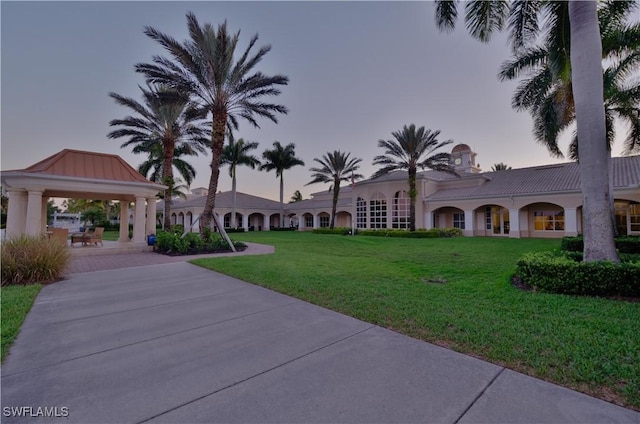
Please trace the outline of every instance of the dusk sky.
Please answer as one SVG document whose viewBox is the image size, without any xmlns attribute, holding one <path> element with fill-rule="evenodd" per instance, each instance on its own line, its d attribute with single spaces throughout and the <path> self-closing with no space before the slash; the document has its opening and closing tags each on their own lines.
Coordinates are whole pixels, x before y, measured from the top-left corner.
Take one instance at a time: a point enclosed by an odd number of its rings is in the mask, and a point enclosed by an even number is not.
<svg viewBox="0 0 640 424">
<path fill-rule="evenodd" d="M 150 62 L 153 55 L 165 53 L 160 46 L 142 33 L 145 26 L 153 27 L 181 41 L 188 39 L 185 14 L 192 10 L 202 24 L 208 22 L 216 26 L 226 20 L 231 31 L 241 30 L 240 51 L 244 51 L 251 36 L 259 33 L 258 46 L 269 44 L 273 47 L 256 69 L 266 74 L 284 74 L 291 80 L 279 97 L 268 99 L 286 106 L 290 114 L 278 116 L 279 124 L 262 119 L 258 130 L 243 120 L 235 137 L 259 142 L 258 156 L 275 141 L 296 144 L 296 154 L 307 164 L 284 172 L 286 202 L 297 189 L 307 198 L 312 193 L 329 189 L 328 185 L 305 186 L 311 179 L 309 168 L 317 164 L 312 160 L 338 148 L 364 160 L 360 171 L 368 178 L 376 169 L 372 164 L 373 157 L 384 152 L 376 146 L 379 139 L 392 139 L 391 133 L 410 123 L 441 131 L 440 140 L 452 139 L 455 143 L 466 143 L 477 153 L 477 161 L 484 170 L 501 161 L 515 168 L 559 162 L 533 140 L 530 115 L 511 109 L 511 98 L 516 82 L 499 82 L 497 75 L 500 64 L 511 55 L 504 35 L 498 35 L 488 45 L 475 41 L 467 33 L 462 22 L 453 34 L 439 33 L 435 25 L 433 2 L 14 2 L 1 1 L 1 164 L 2 170 L 23 168 L 65 148 L 118 154 L 136 168 L 146 158 L 119 147 L 124 140 L 107 140 L 110 120 L 127 116 L 130 110 L 118 105 L 108 96 L 109 91 L 141 101 L 139 86 L 145 84 L 142 76 L 134 72 L 135 63 Z M 238 191 L 278 200 L 279 188 L 275 175 L 243 167 L 238 168 Z M 192 187 L 208 187 L 210 154 L 191 160 L 198 173 Z M 226 168 L 222 170 L 219 188 L 228 191 L 232 185 Z M 615 143 L 614 156 L 621 153 L 622 141 Z"/>
</svg>

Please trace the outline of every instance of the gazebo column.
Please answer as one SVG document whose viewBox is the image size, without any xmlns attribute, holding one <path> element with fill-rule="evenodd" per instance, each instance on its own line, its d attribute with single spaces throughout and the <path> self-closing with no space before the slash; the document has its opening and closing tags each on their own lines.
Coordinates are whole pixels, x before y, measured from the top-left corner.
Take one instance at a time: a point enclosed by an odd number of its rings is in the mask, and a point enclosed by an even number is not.
<svg viewBox="0 0 640 424">
<path fill-rule="evenodd" d="M 28 192 L 26 220 L 25 234 L 33 236 L 36 236 L 42 233 L 42 191 L 33 190 Z"/>
<path fill-rule="evenodd" d="M 27 197 L 26 192 L 19 190 L 8 190 L 7 193 L 9 201 L 8 206 L 6 229 L 6 233 L 7 237 L 17 237 L 25 233 L 27 204 Z"/>
<path fill-rule="evenodd" d="M 146 219 L 146 235 L 155 234 L 156 232 L 156 227 L 155 223 L 156 219 L 156 209 L 155 198 L 147 198 Z"/>
<path fill-rule="evenodd" d="M 47 197 L 42 197 L 41 204 L 41 228 L 40 233 L 44 233 L 47 229 L 48 222 L 47 217 L 47 209 L 49 198 Z"/>
<path fill-rule="evenodd" d="M 138 243 L 145 243 L 145 231 L 146 227 L 145 212 L 145 197 L 137 197 L 136 196 L 133 228 L 133 242 Z"/>
<path fill-rule="evenodd" d="M 124 200 L 120 200 L 120 220 L 119 235 L 118 242 L 129 242 L 129 213 L 128 208 L 129 202 Z"/>
</svg>

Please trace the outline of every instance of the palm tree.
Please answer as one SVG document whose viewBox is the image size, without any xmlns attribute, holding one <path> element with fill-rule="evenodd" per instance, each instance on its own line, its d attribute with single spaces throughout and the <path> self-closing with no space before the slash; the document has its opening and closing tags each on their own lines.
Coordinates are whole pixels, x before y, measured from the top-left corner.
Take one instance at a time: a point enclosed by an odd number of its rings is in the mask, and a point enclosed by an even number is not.
<svg viewBox="0 0 640 424">
<path fill-rule="evenodd" d="M 373 174 L 372 179 L 397 170 L 408 170 L 408 177 L 410 204 L 410 231 L 415 231 L 416 212 L 415 207 L 417 195 L 416 180 L 417 168 L 424 169 L 429 168 L 434 170 L 455 173 L 451 165 L 451 155 L 447 153 L 433 153 L 440 148 L 453 142 L 449 140 L 439 142 L 437 138 L 440 133 L 439 129 L 433 132 L 423 127 L 416 128 L 412 123 L 408 128 L 405 124 L 402 130 L 391 133 L 396 140 L 378 140 L 378 147 L 385 149 L 385 154 L 374 157 L 373 164 L 383 166 Z"/>
<path fill-rule="evenodd" d="M 258 146 L 258 142 L 246 142 L 241 138 L 236 142 L 231 138 L 229 138 L 229 142 L 224 148 L 221 160 L 221 165 L 229 165 L 229 174 L 232 179 L 232 201 L 231 226 L 232 228 L 236 228 L 236 167 L 239 165 L 245 165 L 254 169 L 261 164 L 259 159 L 249 153 L 251 150 L 255 150 Z"/>
<path fill-rule="evenodd" d="M 109 139 L 128 138 L 120 147 L 133 146 L 132 153 L 148 153 L 150 158 L 162 156 L 161 176 L 160 180 L 166 186 L 164 210 L 165 219 L 164 228 L 170 228 L 170 211 L 172 202 L 173 176 L 173 165 L 177 150 L 179 155 L 185 154 L 192 155 L 205 151 L 207 131 L 202 127 L 202 119 L 206 116 L 189 101 L 188 95 L 177 91 L 164 85 L 154 85 L 149 84 L 147 89 L 140 87 L 143 94 L 143 104 L 115 93 L 108 93 L 117 103 L 132 110 L 138 116 L 128 116 L 123 119 L 111 120 L 110 127 L 121 127 L 107 134 Z"/>
<path fill-rule="evenodd" d="M 510 170 L 513 168 L 501 162 L 493 165 L 491 169 L 492 169 L 493 172 L 506 170 Z"/>
<path fill-rule="evenodd" d="M 340 189 L 340 183 L 343 181 L 353 181 L 364 177 L 360 174 L 354 174 L 359 168 L 359 163 L 363 160 L 359 158 L 349 158 L 350 153 L 345 153 L 337 150 L 332 153 L 329 152 L 320 159 L 314 157 L 314 161 L 318 162 L 322 166 L 319 168 L 313 167 L 309 169 L 312 173 L 312 180 L 307 185 L 318 183 L 328 183 L 332 184 L 328 190 L 333 190 L 333 195 L 332 210 L 330 224 L 330 229 L 334 228 L 337 205 Z"/>
<path fill-rule="evenodd" d="M 200 25 L 194 14 L 190 12 L 186 16 L 190 39 L 181 43 L 151 27 L 145 27 L 145 34 L 160 44 L 169 53 L 170 58 L 155 56 L 152 64 L 136 64 L 136 71 L 142 73 L 152 82 L 165 83 L 192 95 L 204 110 L 212 114 L 212 128 L 209 146 L 212 152 L 211 171 L 208 193 L 201 219 L 201 232 L 210 227 L 217 189 L 225 137 L 229 128 L 238 129 L 238 117 L 242 117 L 255 127 L 259 127 L 255 117 L 267 118 L 277 124 L 276 113 L 288 113 L 286 106 L 263 102 L 265 97 L 279 95 L 280 91 L 276 86 L 288 84 L 288 78 L 282 75 L 268 76 L 255 71 L 255 67 L 270 50 L 271 46 L 263 46 L 253 55 L 251 51 L 258 38 L 257 34 L 251 39 L 247 48 L 236 62 L 234 57 L 239 38 L 239 32 L 232 34 L 228 33 L 226 21 L 215 30 L 211 24 Z"/>
<path fill-rule="evenodd" d="M 289 203 L 292 203 L 299 202 L 303 200 L 304 200 L 302 195 L 300 191 L 298 190 L 296 190 L 292 196 Z"/>
<path fill-rule="evenodd" d="M 141 153 L 146 150 L 148 154 L 148 158 L 137 167 L 138 172 L 146 177 L 151 181 L 156 182 L 162 182 L 162 168 L 164 160 L 163 154 L 161 146 L 155 143 L 149 143 L 149 145 L 143 144 L 136 146 L 131 150 L 135 153 Z M 196 169 L 190 164 L 181 158 L 185 156 L 196 156 L 197 152 L 189 145 L 180 145 L 175 147 L 172 165 L 185 182 L 187 187 L 191 185 L 196 175 Z"/>
<path fill-rule="evenodd" d="M 554 47 L 569 52 L 570 71 L 566 66 L 558 66 L 571 74 L 573 96 L 575 103 L 579 143 L 580 168 L 583 198 L 584 246 L 584 261 L 606 260 L 619 261 L 613 240 L 615 232 L 609 204 L 611 198 L 610 177 L 608 162 L 610 155 L 605 143 L 606 137 L 602 65 L 602 46 L 597 13 L 597 3 L 593 1 L 580 2 L 548 1 L 516 1 L 512 3 L 487 1 L 473 1 L 465 4 L 465 22 L 472 36 L 484 42 L 488 42 L 493 31 L 501 31 L 507 23 L 514 53 L 529 46 L 541 32 L 538 22 L 544 22 L 544 31 L 555 37 Z M 457 2 L 438 0 L 436 4 L 436 20 L 440 30 L 449 31 L 454 28 L 457 17 Z M 558 53 L 557 58 L 564 57 Z"/>
<path fill-rule="evenodd" d="M 499 75 L 500 80 L 523 79 L 513 96 L 512 105 L 517 111 L 528 110 L 534 121 L 534 137 L 547 148 L 553 156 L 563 157 L 557 142 L 559 134 L 575 122 L 575 103 L 573 97 L 571 80 L 569 52 L 554 46 L 556 39 L 547 35 L 543 41 L 537 45 L 519 50 L 510 61 L 503 63 Z M 614 119 L 617 118 L 628 123 L 630 130 L 625 141 L 626 152 L 630 153 L 640 149 L 640 82 L 633 83 L 629 77 L 636 72 L 640 63 L 640 24 L 628 25 L 625 20 L 637 9 L 637 4 L 630 2 L 606 2 L 598 10 L 603 46 L 603 57 L 606 67 L 604 73 L 604 96 L 607 142 L 610 149 L 615 137 Z M 569 158 L 578 160 L 577 132 L 574 136 L 569 148 Z"/>
<path fill-rule="evenodd" d="M 280 227 L 284 227 L 284 205 L 283 196 L 284 190 L 283 171 L 299 165 L 303 166 L 305 165 L 303 161 L 295 156 L 295 146 L 292 142 L 283 147 L 278 141 L 273 142 L 274 149 L 263 151 L 263 157 L 264 161 L 259 169 L 269 171 L 276 170 L 276 178 L 280 177 L 280 202 L 281 206 L 280 215 Z"/>
</svg>

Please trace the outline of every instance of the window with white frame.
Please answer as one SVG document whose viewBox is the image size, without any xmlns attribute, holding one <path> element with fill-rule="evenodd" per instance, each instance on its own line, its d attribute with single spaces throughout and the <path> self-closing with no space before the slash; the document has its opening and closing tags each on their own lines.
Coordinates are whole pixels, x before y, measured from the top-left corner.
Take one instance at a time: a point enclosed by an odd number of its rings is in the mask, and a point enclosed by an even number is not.
<svg viewBox="0 0 640 424">
<path fill-rule="evenodd" d="M 463 213 L 454 213 L 453 216 L 453 226 L 454 228 L 458 228 L 464 230 L 465 228 L 465 214 Z"/>
<path fill-rule="evenodd" d="M 371 228 L 376 229 L 387 228 L 386 222 L 387 220 L 387 203 L 386 199 L 382 193 L 376 193 L 369 202 L 369 212 L 370 224 Z"/>
<path fill-rule="evenodd" d="M 631 204 L 629 207 L 630 226 L 629 228 L 631 233 L 640 233 L 640 204 Z"/>
<path fill-rule="evenodd" d="M 393 201 L 392 216 L 392 228 L 403 229 L 409 228 L 410 208 L 410 199 L 407 192 L 402 190 L 395 193 Z"/>
<path fill-rule="evenodd" d="M 564 211 L 542 211 L 534 211 L 534 229 L 537 231 L 564 231 L 565 227 Z"/>
<path fill-rule="evenodd" d="M 330 216 L 326 214 L 323 214 L 319 216 L 319 220 L 320 228 L 328 228 L 330 224 Z"/>
<path fill-rule="evenodd" d="M 309 214 L 305 214 L 304 217 L 305 227 L 309 228 L 313 228 L 313 216 Z"/>
<path fill-rule="evenodd" d="M 366 201 L 362 198 L 358 196 L 356 204 L 356 224 L 357 228 L 361 228 L 362 229 L 366 228 L 367 220 Z"/>
</svg>

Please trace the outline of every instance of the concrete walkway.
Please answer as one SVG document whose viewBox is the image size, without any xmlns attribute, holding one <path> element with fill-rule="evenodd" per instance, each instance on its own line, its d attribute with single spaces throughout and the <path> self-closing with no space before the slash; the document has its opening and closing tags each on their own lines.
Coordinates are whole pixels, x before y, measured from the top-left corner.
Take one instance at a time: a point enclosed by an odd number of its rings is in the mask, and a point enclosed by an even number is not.
<svg viewBox="0 0 640 424">
<path fill-rule="evenodd" d="M 466 356 L 183 262 L 156 265 L 72 274 L 67 280 L 43 288 L 25 322 L 21 332 L 2 368 L 2 422 L 152 423 L 375 423 L 640 423 L 639 413 Z M 15 417 L 18 413 L 30 415 L 57 414 L 59 418 Z"/>
</svg>

